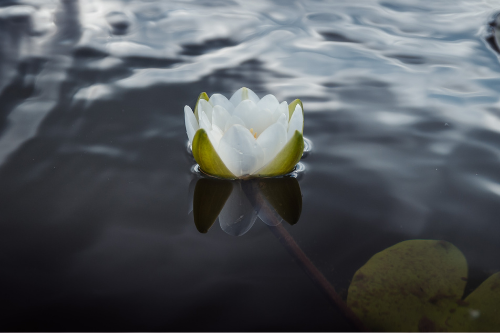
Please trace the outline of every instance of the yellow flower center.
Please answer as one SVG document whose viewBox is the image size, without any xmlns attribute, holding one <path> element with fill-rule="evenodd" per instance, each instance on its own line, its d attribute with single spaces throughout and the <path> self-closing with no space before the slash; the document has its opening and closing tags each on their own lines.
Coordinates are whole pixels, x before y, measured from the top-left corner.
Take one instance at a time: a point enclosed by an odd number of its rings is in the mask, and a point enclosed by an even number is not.
<svg viewBox="0 0 500 334">
<path fill-rule="evenodd" d="M 258 133 L 254 132 L 253 128 L 251 128 L 250 131 L 253 135 L 255 139 L 257 138 L 257 134 Z"/>
</svg>

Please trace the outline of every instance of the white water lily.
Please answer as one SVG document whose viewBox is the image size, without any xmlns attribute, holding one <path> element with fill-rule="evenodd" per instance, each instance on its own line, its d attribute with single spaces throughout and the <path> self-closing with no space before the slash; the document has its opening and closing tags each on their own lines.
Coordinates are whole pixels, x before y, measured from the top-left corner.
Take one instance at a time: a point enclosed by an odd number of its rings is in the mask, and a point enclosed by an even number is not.
<svg viewBox="0 0 500 334">
<path fill-rule="evenodd" d="M 303 124 L 304 120 L 302 102 L 298 99 L 288 105 L 286 101 L 279 103 L 275 96 L 270 94 L 265 96 L 261 99 L 250 89 L 243 87 L 234 93 L 229 100 L 221 94 L 213 94 L 209 99 L 206 93 L 201 93 L 194 111 L 187 105 L 184 109 L 186 130 L 192 150 L 195 159 L 205 173 L 222 178 L 230 179 L 256 177 L 269 177 L 281 175 L 291 172 L 301 157 L 304 149 L 303 134 Z"/>
</svg>

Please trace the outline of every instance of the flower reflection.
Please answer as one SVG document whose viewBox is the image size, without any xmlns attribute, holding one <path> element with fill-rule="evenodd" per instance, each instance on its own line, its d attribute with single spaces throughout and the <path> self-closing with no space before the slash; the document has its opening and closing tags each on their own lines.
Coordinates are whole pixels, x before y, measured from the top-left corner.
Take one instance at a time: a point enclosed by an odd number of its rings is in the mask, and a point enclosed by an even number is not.
<svg viewBox="0 0 500 334">
<path fill-rule="evenodd" d="M 249 231 L 256 221 L 257 217 L 269 226 L 275 226 L 284 221 L 292 225 L 298 222 L 302 208 L 302 197 L 298 181 L 292 177 L 261 179 L 232 181 L 209 178 L 194 179 L 195 187 L 190 192 L 194 221 L 199 233 L 207 233 L 218 218 L 222 230 L 233 236 L 240 236 Z"/>
</svg>

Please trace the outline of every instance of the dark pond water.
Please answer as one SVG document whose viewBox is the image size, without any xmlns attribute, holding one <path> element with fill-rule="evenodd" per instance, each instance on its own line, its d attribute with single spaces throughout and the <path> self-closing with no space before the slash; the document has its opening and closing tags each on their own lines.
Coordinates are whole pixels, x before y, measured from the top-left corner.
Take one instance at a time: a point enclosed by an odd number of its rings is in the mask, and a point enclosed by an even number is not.
<svg viewBox="0 0 500 334">
<path fill-rule="evenodd" d="M 354 273 L 375 254 L 406 239 L 436 239 L 448 241 L 462 251 L 468 263 L 467 295 L 500 268 L 500 61 L 489 41 L 490 23 L 500 6 L 496 1 L 367 0 L 363 1 L 271 1 L 0 0 L 0 267 L 2 330 L 60 331 L 348 331 L 356 329 L 334 305 L 278 235 L 287 233 L 344 300 Z M 271 93 L 288 102 L 300 97 L 305 109 L 305 134 L 314 147 L 302 161 L 305 170 L 289 183 L 275 189 L 295 189 L 289 193 L 300 218 L 293 224 L 267 225 L 248 209 L 245 224 L 233 225 L 231 206 L 247 193 L 236 183 L 226 204 L 230 209 L 204 233 L 200 233 L 191 211 L 199 176 L 191 170 L 195 160 L 187 153 L 183 109 L 186 104 L 193 107 L 200 92 L 230 94 L 245 85 L 261 96 Z"/>
</svg>

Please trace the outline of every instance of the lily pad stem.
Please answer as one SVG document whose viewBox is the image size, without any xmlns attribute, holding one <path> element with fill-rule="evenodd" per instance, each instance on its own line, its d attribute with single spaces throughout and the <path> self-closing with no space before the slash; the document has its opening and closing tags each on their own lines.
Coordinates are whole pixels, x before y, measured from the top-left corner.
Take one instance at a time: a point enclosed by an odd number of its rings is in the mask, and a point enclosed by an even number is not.
<svg viewBox="0 0 500 334">
<path fill-rule="evenodd" d="M 336 292 L 334 288 L 324 276 L 305 254 L 285 228 L 281 224 L 274 226 L 268 226 L 274 234 L 299 264 L 306 273 L 327 297 L 330 302 L 337 310 L 343 314 L 349 323 L 357 330 L 366 332 L 370 331 L 362 323 L 359 319 Z"/>
</svg>

